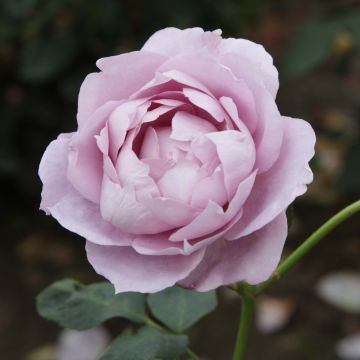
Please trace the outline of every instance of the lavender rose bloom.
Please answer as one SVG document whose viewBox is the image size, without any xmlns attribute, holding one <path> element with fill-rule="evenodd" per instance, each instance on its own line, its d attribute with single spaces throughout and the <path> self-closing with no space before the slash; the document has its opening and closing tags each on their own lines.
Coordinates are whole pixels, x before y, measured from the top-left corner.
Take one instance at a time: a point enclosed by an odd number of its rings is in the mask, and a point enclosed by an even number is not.
<svg viewBox="0 0 360 360">
<path fill-rule="evenodd" d="M 243 280 L 255 285 L 266 280 L 277 266 L 287 234 L 286 210 L 296 197 L 304 193 L 313 176 L 308 164 L 314 153 L 315 134 L 306 121 L 280 116 L 275 100 L 278 87 L 278 74 L 269 55 L 262 46 L 243 39 L 222 39 L 220 30 L 205 32 L 200 28 L 185 29 L 167 28 L 156 33 L 148 40 L 141 50 L 101 59 L 96 63 L 101 72 L 88 74 L 81 87 L 77 114 L 78 128 L 74 133 L 62 134 L 47 147 L 38 171 L 43 184 L 41 208 L 58 220 L 62 226 L 86 238 L 87 256 L 94 269 L 112 282 L 117 291 L 155 292 L 175 284 L 201 291 Z"/>
</svg>

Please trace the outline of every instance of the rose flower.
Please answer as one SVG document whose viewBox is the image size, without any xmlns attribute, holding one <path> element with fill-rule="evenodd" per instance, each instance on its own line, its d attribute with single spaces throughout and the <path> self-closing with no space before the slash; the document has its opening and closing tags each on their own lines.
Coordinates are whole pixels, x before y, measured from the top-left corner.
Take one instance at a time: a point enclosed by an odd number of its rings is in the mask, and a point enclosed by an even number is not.
<svg viewBox="0 0 360 360">
<path fill-rule="evenodd" d="M 255 285 L 266 280 L 278 264 L 288 231 L 285 211 L 296 197 L 304 193 L 313 176 L 308 164 L 314 153 L 315 134 L 310 125 L 305 121 L 280 115 L 275 100 L 278 87 L 278 74 L 271 57 L 262 46 L 243 39 L 222 39 L 220 31 L 206 32 L 199 28 L 183 30 L 168 28 L 154 33 L 141 50 L 100 59 L 96 64 L 101 71 L 87 76 L 80 89 L 76 132 L 61 135 L 48 146 L 42 159 L 39 172 L 43 185 L 41 208 L 54 217 L 64 227 L 86 238 L 86 250 L 89 261 L 97 272 L 111 281 L 117 291 L 155 292 L 175 284 L 202 292 L 241 280 Z"/>
</svg>

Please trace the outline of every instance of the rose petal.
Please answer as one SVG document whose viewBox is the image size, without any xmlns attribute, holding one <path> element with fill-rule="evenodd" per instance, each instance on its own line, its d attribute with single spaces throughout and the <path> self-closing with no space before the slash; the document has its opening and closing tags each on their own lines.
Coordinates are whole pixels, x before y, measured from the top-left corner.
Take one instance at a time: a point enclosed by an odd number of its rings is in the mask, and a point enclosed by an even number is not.
<svg viewBox="0 0 360 360">
<path fill-rule="evenodd" d="M 191 200 L 191 206 L 199 208 L 206 208 L 208 201 L 212 201 L 216 203 L 220 206 L 224 206 L 228 201 L 227 193 L 225 188 L 223 171 L 219 165 L 215 170 L 211 176 L 206 177 L 198 182 L 193 189 Z"/>
<path fill-rule="evenodd" d="M 157 183 L 159 189 L 163 197 L 179 200 L 181 202 L 186 203 L 190 203 L 191 198 L 194 186 L 199 180 L 199 165 L 192 161 L 186 160 L 182 160 L 177 163 L 162 176 Z"/>
<path fill-rule="evenodd" d="M 67 175 L 69 180 L 76 190 L 89 200 L 98 203 L 100 198 L 101 184 L 102 180 L 103 156 L 97 145 L 95 135 L 99 135 L 101 130 L 105 125 L 106 121 L 111 112 L 121 103 L 115 101 L 109 102 L 97 109 L 89 119 L 89 121 L 85 124 L 73 136 L 70 144 L 68 168 Z"/>
<path fill-rule="evenodd" d="M 94 111 L 107 102 L 111 100 L 121 100 L 126 98 L 150 80 L 154 75 L 157 67 L 167 58 L 159 54 L 140 51 L 133 52 L 112 57 L 104 58 L 97 61 L 97 66 L 105 72 L 93 73 L 87 76 L 81 86 L 79 95 L 77 120 L 80 128 L 87 122 Z"/>
<path fill-rule="evenodd" d="M 88 259 L 94 268 L 96 272 L 105 277 L 112 282 L 117 293 L 131 291 L 146 293 L 151 293 L 156 292 L 173 285 L 185 277 L 198 265 L 202 258 L 205 251 L 201 250 L 188 256 L 179 255 L 169 256 L 146 256 L 138 254 L 132 248 L 128 247 L 99 246 L 87 241 L 86 248 Z"/>
<path fill-rule="evenodd" d="M 224 240 L 219 240 L 207 247 L 205 255 L 198 267 L 185 279 L 178 282 L 179 285 L 199 291 L 208 291 L 221 286 L 241 281 L 245 281 L 250 284 L 257 284 L 262 282 L 270 277 L 279 262 L 283 247 L 287 234 L 287 222 L 285 213 L 281 213 L 271 222 L 259 230 L 250 235 L 232 242 Z"/>
<path fill-rule="evenodd" d="M 221 61 L 223 61 L 222 57 L 231 53 L 236 54 L 238 59 L 240 58 L 237 65 L 231 67 L 233 71 L 236 71 L 237 67 L 241 68 L 241 57 L 249 61 L 247 62 L 257 64 L 266 87 L 271 93 L 273 98 L 275 99 L 279 86 L 278 72 L 273 64 L 273 60 L 270 54 L 266 51 L 262 45 L 253 42 L 245 39 L 239 39 L 230 38 L 226 39 L 223 39 L 219 45 L 218 50 Z M 250 74 L 253 75 L 255 71 Z"/>
<path fill-rule="evenodd" d="M 184 88 L 183 91 L 184 95 L 188 98 L 191 103 L 204 110 L 208 113 L 218 122 L 222 122 L 225 117 L 223 110 L 217 101 L 217 100 L 210 96 L 197 90 L 189 88 Z"/>
<path fill-rule="evenodd" d="M 74 133 L 60 134 L 57 139 L 51 142 L 46 149 L 41 160 L 39 167 L 39 176 L 43 184 L 40 208 L 48 213 L 49 213 L 49 207 L 54 205 L 73 188 L 66 177 L 66 173 L 68 164 L 68 158 L 67 156 L 69 148 L 69 143 Z"/>
<path fill-rule="evenodd" d="M 131 244 L 132 238 L 129 234 L 124 234 L 102 219 L 98 205 L 82 197 L 70 184 L 66 176 L 68 158 L 67 160 L 68 145 L 71 138 L 72 134 L 62 134 L 55 141 L 51 142 L 44 154 L 39 167 L 39 174 L 43 184 L 41 208 L 54 217 L 64 227 L 73 232 L 78 234 L 95 243 L 102 245 L 117 245 L 122 246 Z"/>
<path fill-rule="evenodd" d="M 157 197 L 159 198 L 148 199 L 143 202 L 153 215 L 160 220 L 170 225 L 174 228 L 180 227 L 186 225 L 196 217 L 200 211 L 182 202 L 172 199 L 161 197 Z"/>
<path fill-rule="evenodd" d="M 207 206 L 192 222 L 176 231 L 170 236 L 170 241 L 183 241 L 205 236 L 217 230 L 222 227 L 233 218 L 236 214 L 240 212 L 243 204 L 249 195 L 256 177 L 256 171 L 239 184 L 236 194 L 229 204 L 228 208 L 225 212 L 222 207 L 212 201 L 209 201 Z"/>
<path fill-rule="evenodd" d="M 258 175 L 251 194 L 244 206 L 244 215 L 240 221 L 226 234 L 225 238 L 230 240 L 247 235 L 261 228 L 271 221 L 279 214 L 285 210 L 294 200 L 298 196 L 304 192 L 304 185 L 309 184 L 312 180 L 312 173 L 307 164 L 314 155 L 315 133 L 309 124 L 303 120 L 283 117 L 284 133 L 284 138 L 279 158 L 273 167 L 264 174 Z"/>
<path fill-rule="evenodd" d="M 144 255 L 150 256 L 171 255 L 184 255 L 183 244 L 179 242 L 180 243 L 169 242 L 169 236 L 170 232 L 166 232 L 161 234 L 149 235 L 140 235 L 135 238 L 132 244 L 132 248 L 138 253 Z"/>
<path fill-rule="evenodd" d="M 183 111 L 178 111 L 174 116 L 172 120 L 172 130 L 170 138 L 181 141 L 189 141 L 193 140 L 200 135 L 205 134 L 211 132 L 217 131 L 216 127 L 209 122 L 197 116 L 188 113 Z"/>
<path fill-rule="evenodd" d="M 150 51 L 169 56 L 175 56 L 180 53 L 193 52 L 197 52 L 203 48 L 207 48 L 213 51 L 221 40 L 221 31 L 217 30 L 210 32 L 204 32 L 204 30 L 200 28 L 191 28 L 183 30 L 171 27 L 158 31 L 150 37 L 144 45 L 141 51 Z"/>
<path fill-rule="evenodd" d="M 176 68 L 176 69 L 196 78 L 200 82 L 206 86 L 213 95 L 215 100 L 225 96 L 232 98 L 237 107 L 240 118 L 246 125 L 250 132 L 253 132 L 257 124 L 257 112 L 253 94 L 244 80 L 236 78 L 231 69 L 221 64 L 214 58 L 200 54 L 182 54 L 168 60 L 161 65 L 158 70 L 164 72 Z M 199 92 L 198 93 L 205 95 L 201 97 L 201 101 L 194 97 L 194 101 L 198 100 L 199 107 L 207 105 L 212 106 L 213 101 L 209 100 L 209 102 L 205 99 L 206 94 Z M 221 105 L 219 110 L 213 110 L 220 121 Z M 188 89 L 194 93 L 195 89 Z"/>
<path fill-rule="evenodd" d="M 160 153 L 159 142 L 157 134 L 153 127 L 148 127 L 145 132 L 140 151 L 140 158 L 142 159 L 146 158 L 147 159 L 157 159 L 160 157 Z"/>
<path fill-rule="evenodd" d="M 250 136 L 235 130 L 226 130 L 228 131 L 215 132 L 207 134 L 206 137 L 209 139 L 215 144 L 218 157 L 223 168 L 225 188 L 226 188 L 229 200 L 233 197 L 236 190 L 240 182 L 250 174 L 254 167 L 256 154 L 254 144 Z"/>
<path fill-rule="evenodd" d="M 158 219 L 148 210 L 146 206 L 137 200 L 135 191 L 129 186 L 121 187 L 120 185 L 113 182 L 104 174 L 100 204 L 101 214 L 104 219 L 122 231 L 131 234 L 153 234 L 169 230 L 173 228 L 172 226 Z"/>
</svg>

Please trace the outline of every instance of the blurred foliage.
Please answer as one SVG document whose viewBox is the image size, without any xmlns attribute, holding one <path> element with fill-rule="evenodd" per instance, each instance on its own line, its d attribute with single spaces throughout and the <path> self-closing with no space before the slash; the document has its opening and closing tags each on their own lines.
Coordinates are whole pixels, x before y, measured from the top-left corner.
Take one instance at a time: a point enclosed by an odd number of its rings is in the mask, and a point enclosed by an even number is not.
<svg viewBox="0 0 360 360">
<path fill-rule="evenodd" d="M 336 52 L 341 54 L 351 49 L 360 49 L 360 10 L 346 12 L 339 14 L 310 19 L 306 20 L 299 28 L 297 33 L 285 57 L 282 75 L 286 78 L 303 75 L 312 70 L 329 57 L 332 53 Z"/>
</svg>

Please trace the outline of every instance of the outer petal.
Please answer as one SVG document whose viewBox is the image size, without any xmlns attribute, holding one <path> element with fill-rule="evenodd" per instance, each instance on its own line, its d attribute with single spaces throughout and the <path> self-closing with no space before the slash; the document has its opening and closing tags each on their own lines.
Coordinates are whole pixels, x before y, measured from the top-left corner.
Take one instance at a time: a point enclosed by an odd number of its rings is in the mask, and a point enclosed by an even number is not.
<svg viewBox="0 0 360 360">
<path fill-rule="evenodd" d="M 129 247 L 98 246 L 87 241 L 86 248 L 88 259 L 96 271 L 98 273 L 110 280 L 113 284 L 117 293 L 122 292 L 133 291 L 145 293 L 151 293 L 159 291 L 174 284 L 187 276 L 199 263 L 203 257 L 204 251 L 200 250 L 188 256 L 179 255 L 167 256 L 148 256 L 139 254 Z"/>
<path fill-rule="evenodd" d="M 80 128 L 85 124 L 91 115 L 98 107 L 111 100 L 121 100 L 126 98 L 145 84 L 154 76 L 157 67 L 167 58 L 159 54 L 136 51 L 129 53 L 123 54 L 98 60 L 97 65 L 103 72 L 89 74 L 85 79 L 81 86 L 79 95 L 77 120 Z"/>
<path fill-rule="evenodd" d="M 39 168 L 39 175 L 43 185 L 41 196 L 41 201 L 40 208 L 48 213 L 49 213 L 49 208 L 58 202 L 61 198 L 67 194 L 72 187 L 65 175 L 67 170 L 68 162 L 67 158 L 69 149 L 69 143 L 73 134 L 69 133 L 67 134 L 60 134 L 58 138 L 49 144 L 41 160 Z"/>
<path fill-rule="evenodd" d="M 247 60 L 255 65 L 257 65 L 263 78 L 263 82 L 268 90 L 272 94 L 273 98 L 275 98 L 279 87 L 278 72 L 273 64 L 273 60 L 270 54 L 265 50 L 263 46 L 248 40 L 244 39 L 239 39 L 229 38 L 222 40 L 219 46 L 219 56 L 221 57 L 229 53 L 235 54 Z"/>
<path fill-rule="evenodd" d="M 49 209 L 52 216 L 65 228 L 85 238 L 89 241 L 102 246 L 108 245 L 125 246 L 129 246 L 133 239 L 132 235 L 121 231 L 108 222 L 104 221 L 100 213 L 98 204 L 95 204 L 81 196 L 76 190 L 72 190 L 57 203 Z"/>
<path fill-rule="evenodd" d="M 191 288 L 201 291 L 207 291 L 225 285 L 240 281 L 245 281 L 251 284 L 257 284 L 266 280 L 272 273 L 278 264 L 287 234 L 287 224 L 285 212 L 282 213 L 266 226 L 250 235 L 232 242 L 218 240 L 207 248 L 204 258 L 197 268 L 185 279 L 177 283 L 185 288 Z"/>
<path fill-rule="evenodd" d="M 102 219 L 100 214 L 98 205 L 82 197 L 72 186 L 66 178 L 68 145 L 72 134 L 62 134 L 48 146 L 40 163 L 39 174 L 43 184 L 41 208 L 58 220 L 61 225 L 69 230 L 78 234 L 98 244 L 105 245 L 129 245 L 133 239 L 129 235 L 121 232 Z"/>
<path fill-rule="evenodd" d="M 244 80 L 251 90 L 255 100 L 258 118 L 256 127 L 253 136 L 257 150 L 257 155 L 256 166 L 259 170 L 259 174 L 268 170 L 273 165 L 277 158 L 280 151 L 283 133 L 281 117 L 276 104 L 274 98 L 262 83 L 261 75 L 259 77 L 259 70 L 256 65 L 243 60 L 241 57 L 232 54 L 232 56 L 227 55 L 221 60 L 225 65 L 229 67 L 237 78 Z M 227 103 L 227 111 L 235 112 L 228 107 L 232 104 Z"/>
<path fill-rule="evenodd" d="M 98 135 L 104 126 L 109 115 L 115 109 L 119 102 L 111 101 L 96 110 L 89 120 L 72 138 L 70 145 L 68 170 L 67 174 L 69 180 L 76 190 L 89 200 L 98 203 L 100 198 L 101 184 L 102 180 L 103 156 L 97 144 L 95 135 Z"/>
<path fill-rule="evenodd" d="M 141 51 L 150 51 L 169 56 L 175 56 L 180 53 L 192 52 L 196 52 L 203 48 L 215 49 L 221 40 L 221 31 L 217 30 L 212 32 L 206 32 L 201 28 L 191 28 L 183 30 L 171 27 L 170 28 L 166 28 L 157 32 L 150 37 L 144 45 Z"/>
<path fill-rule="evenodd" d="M 272 220 L 292 203 L 296 197 L 304 193 L 307 185 L 312 181 L 313 175 L 308 165 L 308 163 L 314 154 L 315 134 L 313 130 L 309 124 L 302 120 L 283 117 L 284 129 L 284 138 L 279 158 L 272 168 L 268 171 L 258 176 L 256 180 L 252 191 L 244 206 L 244 215 L 241 219 L 225 236 L 226 239 L 231 240 L 247 235 L 261 228 Z"/>
</svg>

